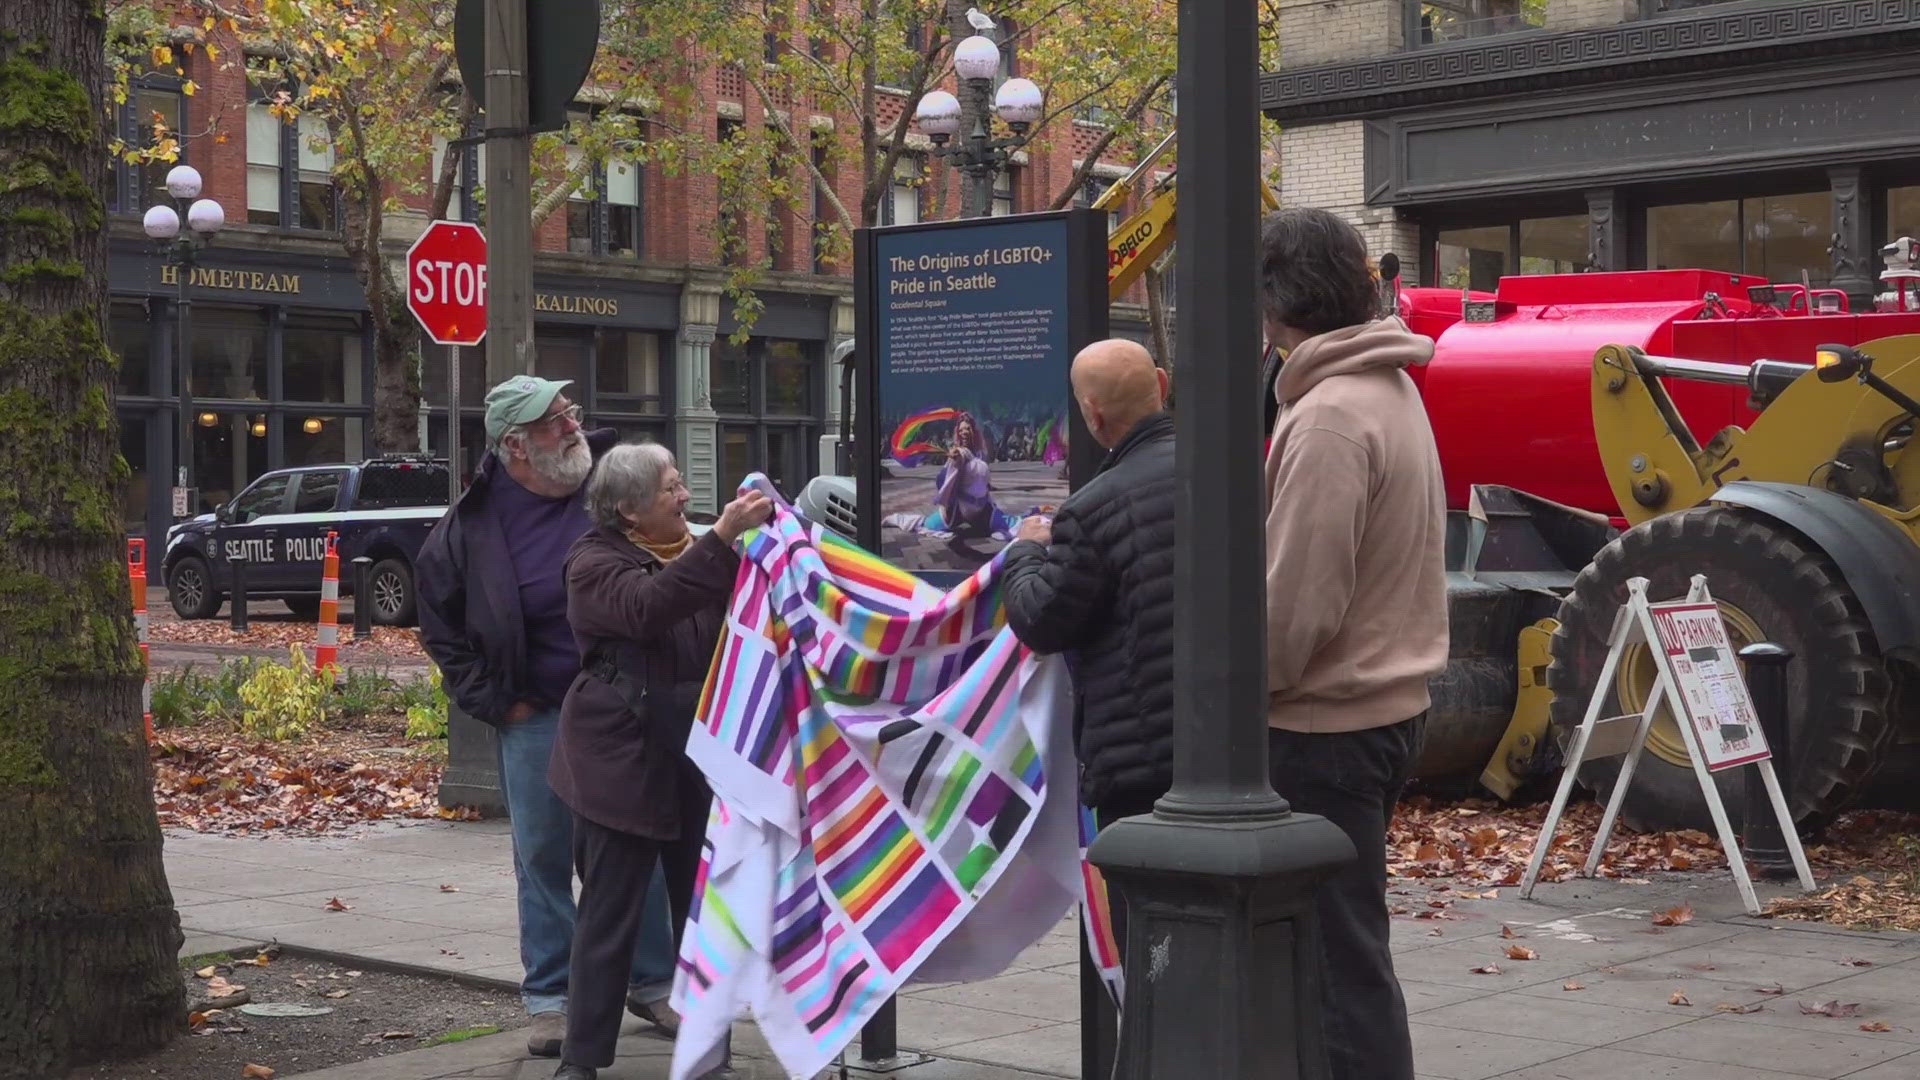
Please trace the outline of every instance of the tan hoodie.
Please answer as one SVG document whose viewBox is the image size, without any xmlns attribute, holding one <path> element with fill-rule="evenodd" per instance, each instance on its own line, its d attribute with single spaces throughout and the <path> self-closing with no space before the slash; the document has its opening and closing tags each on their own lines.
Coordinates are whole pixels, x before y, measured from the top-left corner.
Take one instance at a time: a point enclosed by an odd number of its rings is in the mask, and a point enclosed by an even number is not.
<svg viewBox="0 0 1920 1080">
<path fill-rule="evenodd" d="M 1388 725 L 1416 717 L 1429 707 L 1428 679 L 1447 663 L 1449 634 L 1444 566 L 1445 499 L 1434 437 L 1417 388 L 1403 368 L 1429 360 L 1434 344 L 1393 317 L 1314 336 L 1290 352 L 1274 385 L 1280 407 L 1266 461 L 1269 724 L 1308 733 L 1352 731 Z"/>
</svg>

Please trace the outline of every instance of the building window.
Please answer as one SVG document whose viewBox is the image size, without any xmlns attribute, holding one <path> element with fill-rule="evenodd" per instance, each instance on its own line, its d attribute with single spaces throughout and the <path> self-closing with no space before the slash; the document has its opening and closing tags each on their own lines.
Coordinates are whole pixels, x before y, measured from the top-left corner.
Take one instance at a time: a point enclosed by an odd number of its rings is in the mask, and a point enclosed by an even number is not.
<svg viewBox="0 0 1920 1080">
<path fill-rule="evenodd" d="M 735 265 L 744 257 L 746 244 L 740 226 L 737 207 L 739 193 L 732 190 L 734 185 L 722 180 L 720 194 L 720 206 L 717 217 L 719 232 L 719 255 L 722 265 Z M 742 127 L 741 120 L 723 116 L 717 119 L 716 139 L 723 147 L 734 142 Z"/>
<path fill-rule="evenodd" d="M 792 498 L 815 475 L 818 438 L 824 426 L 820 343 L 769 337 L 752 337 L 739 346 L 722 337 L 713 344 L 710 355 L 711 402 L 720 420 L 720 493 L 733 492 L 748 473 L 763 471 L 786 497 Z"/>
<path fill-rule="evenodd" d="M 192 338 L 192 395 L 195 399 L 261 402 L 268 400 L 269 320 L 265 311 L 256 307 L 218 306 L 197 302 L 193 307 L 190 330 Z"/>
<path fill-rule="evenodd" d="M 164 187 L 165 174 L 176 164 L 189 163 L 185 135 L 187 116 L 185 96 L 181 90 L 182 79 L 149 74 L 138 79 L 130 90 L 129 99 L 116 118 L 120 137 L 128 148 L 176 155 L 174 159 L 129 164 L 122 156 L 115 159 L 111 210 L 139 214 L 156 204 L 170 202 Z"/>
<path fill-rule="evenodd" d="M 1534 29 L 1544 26 L 1546 4 L 1523 0 L 1446 0 L 1437 3 L 1420 0 L 1402 0 L 1405 23 L 1406 41 L 1413 47 L 1437 45 Z"/>
<path fill-rule="evenodd" d="M 831 273 L 832 267 L 827 257 L 829 236 L 825 227 L 834 217 L 826 186 L 818 177 L 831 177 L 829 149 L 824 138 L 816 135 L 811 149 L 812 161 L 816 174 L 813 191 L 812 224 L 810 239 L 813 272 L 817 274 Z"/>
<path fill-rule="evenodd" d="M 1014 194 L 1015 188 L 1014 167 L 1010 166 L 1000 171 L 995 175 L 991 216 L 1007 216 L 1016 213 Z"/>
<path fill-rule="evenodd" d="M 1519 273 L 1525 275 L 1579 273 L 1588 271 L 1590 217 L 1584 214 L 1547 218 L 1523 219 L 1518 226 L 1518 251 Z"/>
<path fill-rule="evenodd" d="M 1910 187 L 1889 188 L 1885 201 L 1887 209 L 1887 228 L 1885 241 L 1890 243 L 1904 237 L 1920 238 L 1920 187 Z"/>
<path fill-rule="evenodd" d="M 1761 276 L 1772 282 L 1793 283 L 1803 280 L 1816 287 L 1831 283 L 1831 259 L 1827 251 L 1832 231 L 1832 198 L 1828 190 L 1801 194 L 1652 207 L 1647 210 L 1647 262 L 1652 269 L 1704 269 Z"/>
<path fill-rule="evenodd" d="M 1492 291 L 1496 288 L 1500 277 L 1507 273 L 1510 229 L 1507 225 L 1451 230 L 1438 233 L 1433 283 L 1440 287 Z"/>
<path fill-rule="evenodd" d="M 893 181 L 887 197 L 881 201 L 882 225 L 914 224 L 921 221 L 921 185 L 922 167 L 919 155 L 903 154 L 896 160 Z"/>
<path fill-rule="evenodd" d="M 569 196 L 567 204 L 567 242 L 569 251 L 580 254 L 591 254 L 594 250 L 596 200 L 591 166 L 585 161 L 585 150 L 570 145 L 565 151 L 569 176 L 579 176 L 580 180 Z"/>
<path fill-rule="evenodd" d="M 332 232 L 338 228 L 337 194 L 332 175 L 334 160 L 330 134 L 322 117 L 302 110 L 290 124 L 274 112 L 275 105 L 290 98 L 287 90 L 256 81 L 253 100 L 247 105 L 246 145 L 248 221 L 252 224 Z"/>
<path fill-rule="evenodd" d="M 1076 205 L 1082 207 L 1092 207 L 1116 183 L 1116 179 L 1094 175 L 1089 175 L 1083 184 L 1081 191 L 1076 198 Z M 1110 232 L 1122 222 L 1125 207 L 1123 203 L 1108 207 L 1108 231 Z"/>
<path fill-rule="evenodd" d="M 359 318 L 294 312 L 287 317 L 282 347 L 282 397 L 289 401 L 359 405 L 364 402 L 362 373 L 365 341 Z"/>
<path fill-rule="evenodd" d="M 149 318 L 147 305 L 137 301 L 116 300 L 111 304 L 109 324 L 109 343 L 118 358 L 117 392 L 120 397 L 146 397 L 152 395 L 153 351 L 155 340 L 155 329 Z"/>
<path fill-rule="evenodd" d="M 664 415 L 666 411 L 662 369 L 663 335 L 657 332 L 606 329 L 599 332 L 595 358 L 595 391 L 594 410 L 596 414 L 613 412 Z"/>
</svg>

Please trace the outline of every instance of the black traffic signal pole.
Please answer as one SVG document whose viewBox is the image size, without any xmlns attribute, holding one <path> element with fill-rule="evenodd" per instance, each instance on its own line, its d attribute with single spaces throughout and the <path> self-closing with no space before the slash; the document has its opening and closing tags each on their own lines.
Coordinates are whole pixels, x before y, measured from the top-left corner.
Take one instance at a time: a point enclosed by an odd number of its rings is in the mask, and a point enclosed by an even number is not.
<svg viewBox="0 0 1920 1080">
<path fill-rule="evenodd" d="M 1314 888 L 1356 855 L 1342 830 L 1319 816 L 1294 813 L 1270 786 L 1267 769 L 1264 562 L 1256 236 L 1260 225 L 1256 11 L 1242 0 L 1180 0 L 1178 32 L 1182 214 L 1177 272 L 1178 544 L 1176 548 L 1174 781 L 1152 814 L 1122 820 L 1100 831 L 1089 851 L 1126 906 L 1125 990 L 1116 1076 L 1123 1080 L 1163 1080 L 1170 1077 L 1318 1078 L 1328 1074 L 1320 1027 L 1319 931 L 1313 905 Z"/>
</svg>

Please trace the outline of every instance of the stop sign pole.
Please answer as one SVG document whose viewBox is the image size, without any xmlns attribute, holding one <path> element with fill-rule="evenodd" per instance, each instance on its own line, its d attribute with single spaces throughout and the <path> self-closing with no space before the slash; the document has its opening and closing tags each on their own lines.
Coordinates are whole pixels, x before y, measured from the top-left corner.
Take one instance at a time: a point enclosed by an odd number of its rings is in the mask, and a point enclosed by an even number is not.
<svg viewBox="0 0 1920 1080">
<path fill-rule="evenodd" d="M 435 220 L 407 250 L 407 304 L 429 339 L 448 348 L 449 408 L 448 451 L 450 466 L 449 508 L 458 499 L 461 489 L 461 392 L 460 347 L 477 345 L 486 337 L 488 318 L 488 254 L 485 234 L 470 222 Z"/>
</svg>

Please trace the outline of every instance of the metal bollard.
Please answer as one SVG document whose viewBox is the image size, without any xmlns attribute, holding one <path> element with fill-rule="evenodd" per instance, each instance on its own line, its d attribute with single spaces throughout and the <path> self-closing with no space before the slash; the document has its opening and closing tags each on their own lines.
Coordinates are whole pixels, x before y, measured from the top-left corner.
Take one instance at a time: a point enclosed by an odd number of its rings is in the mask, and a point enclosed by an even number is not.
<svg viewBox="0 0 1920 1080">
<path fill-rule="evenodd" d="M 231 604 L 230 627 L 235 632 L 246 632 L 248 628 L 248 599 L 246 579 L 248 560 L 244 554 L 229 555 L 227 560 L 231 579 Z"/>
<path fill-rule="evenodd" d="M 1791 799 L 1792 756 L 1787 711 L 1787 670 L 1794 653 L 1782 646 L 1769 641 L 1748 645 L 1738 653 L 1746 668 L 1746 680 L 1758 719 L 1772 755 L 1773 766 L 1780 783 Z M 1773 810 L 1759 768 L 1747 768 L 1745 778 L 1742 844 L 1745 856 L 1765 879 L 1794 878 L 1796 871 L 1780 825 Z"/>
<path fill-rule="evenodd" d="M 873 1063 L 889 1061 L 897 1056 L 897 998 L 890 997 L 862 1029 L 860 1057 L 862 1062 Z"/>
<path fill-rule="evenodd" d="M 354 571 L 354 633 L 356 641 L 368 638 L 372 632 L 373 601 L 370 592 L 371 569 L 374 561 L 368 556 L 363 555 L 352 559 Z"/>
</svg>

